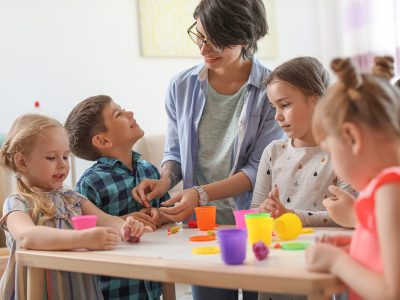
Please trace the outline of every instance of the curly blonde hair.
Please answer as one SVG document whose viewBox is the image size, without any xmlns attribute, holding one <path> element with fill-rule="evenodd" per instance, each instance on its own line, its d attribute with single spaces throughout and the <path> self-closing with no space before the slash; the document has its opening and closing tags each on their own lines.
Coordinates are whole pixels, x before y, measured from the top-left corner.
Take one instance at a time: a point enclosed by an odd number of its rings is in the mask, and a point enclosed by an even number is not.
<svg viewBox="0 0 400 300">
<path fill-rule="evenodd" d="M 381 130 L 393 134 L 393 136 L 400 137 L 400 93 L 398 89 L 391 85 L 389 81 L 393 74 L 393 58 L 389 56 L 375 57 L 375 65 L 371 74 L 358 74 L 350 60 L 338 58 L 331 61 L 331 67 L 338 77 L 339 81 L 329 88 L 327 92 L 318 103 L 315 110 L 312 127 L 314 136 L 317 142 L 321 141 L 329 134 L 333 134 L 337 133 L 343 123 L 346 122 L 363 123 L 373 130 Z"/>
<path fill-rule="evenodd" d="M 30 215 L 35 224 L 41 225 L 45 224 L 48 220 L 54 220 L 56 209 L 53 202 L 43 193 L 41 193 L 33 187 L 28 187 L 18 175 L 19 171 L 15 162 L 15 156 L 17 153 L 21 153 L 25 155 L 29 154 L 35 146 L 35 142 L 39 136 L 43 136 L 51 129 L 64 127 L 56 120 L 42 115 L 34 114 L 27 114 L 21 116 L 15 120 L 0 150 L 0 164 L 16 173 L 17 177 L 17 189 L 16 194 L 20 197 L 25 200 L 30 210 Z M 69 198 L 65 200 L 69 202 Z"/>
</svg>

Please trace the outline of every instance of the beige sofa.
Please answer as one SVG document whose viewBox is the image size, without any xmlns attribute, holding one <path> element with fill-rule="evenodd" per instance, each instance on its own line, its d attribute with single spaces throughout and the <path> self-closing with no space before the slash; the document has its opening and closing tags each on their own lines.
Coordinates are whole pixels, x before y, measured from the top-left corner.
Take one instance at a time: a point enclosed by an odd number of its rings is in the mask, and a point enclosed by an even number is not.
<svg viewBox="0 0 400 300">
<path fill-rule="evenodd" d="M 1 215 L 2 217 L 3 207 L 3 203 L 7 196 L 11 193 L 12 189 L 12 172 L 1 166 L 0 167 L 0 207 Z M 0 229 L 0 247 L 4 247 L 5 245 L 5 240 L 4 231 Z"/>
<path fill-rule="evenodd" d="M 133 148 L 136 151 L 142 154 L 141 159 L 146 160 L 152 163 L 160 170 L 161 166 L 161 162 L 163 157 L 164 149 L 165 135 L 161 134 L 157 135 L 149 135 L 145 136 L 136 143 Z M 171 197 L 177 193 L 177 192 L 182 191 L 182 182 L 181 182 L 176 186 L 169 192 Z"/>
</svg>

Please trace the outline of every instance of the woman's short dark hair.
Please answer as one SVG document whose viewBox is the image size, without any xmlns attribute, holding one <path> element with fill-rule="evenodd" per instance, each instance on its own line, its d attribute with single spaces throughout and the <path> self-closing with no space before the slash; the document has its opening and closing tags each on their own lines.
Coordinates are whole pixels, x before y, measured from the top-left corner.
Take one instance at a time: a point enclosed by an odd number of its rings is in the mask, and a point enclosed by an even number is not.
<svg viewBox="0 0 400 300">
<path fill-rule="evenodd" d="M 193 15 L 195 19 L 199 18 L 206 32 L 208 38 L 216 47 L 221 48 L 242 44 L 246 45 L 242 50 L 242 54 L 243 58 L 248 59 L 252 57 L 257 50 L 257 41 L 268 33 L 268 26 L 266 18 L 266 11 L 262 0 L 201 0 L 195 10 Z"/>
</svg>

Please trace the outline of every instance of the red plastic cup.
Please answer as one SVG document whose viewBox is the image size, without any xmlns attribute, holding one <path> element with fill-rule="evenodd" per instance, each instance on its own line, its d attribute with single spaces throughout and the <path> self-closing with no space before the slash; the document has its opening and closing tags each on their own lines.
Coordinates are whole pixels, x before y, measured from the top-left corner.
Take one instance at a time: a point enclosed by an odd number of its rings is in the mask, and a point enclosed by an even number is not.
<svg viewBox="0 0 400 300">
<path fill-rule="evenodd" d="M 72 223 L 75 230 L 80 230 L 96 227 L 97 216 L 95 215 L 83 215 L 81 216 L 75 216 L 71 217 Z"/>
</svg>

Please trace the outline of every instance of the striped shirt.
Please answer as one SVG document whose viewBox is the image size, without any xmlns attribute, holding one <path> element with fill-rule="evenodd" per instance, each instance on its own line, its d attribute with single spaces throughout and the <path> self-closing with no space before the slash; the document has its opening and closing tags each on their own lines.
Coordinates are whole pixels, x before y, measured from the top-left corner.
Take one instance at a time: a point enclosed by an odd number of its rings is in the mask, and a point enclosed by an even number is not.
<svg viewBox="0 0 400 300">
<path fill-rule="evenodd" d="M 140 211 L 144 207 L 132 198 L 131 190 L 139 184 L 143 179 L 159 179 L 160 175 L 156 167 L 150 163 L 140 159 L 140 154 L 136 152 L 132 152 L 132 157 L 133 165 L 131 171 L 122 161 L 107 157 L 102 157 L 92 166 L 86 170 L 78 182 L 75 190 L 86 197 L 102 210 L 110 215 L 121 216 L 131 213 Z M 104 299 L 159 299 L 161 292 L 161 284 L 157 282 L 146 281 L 105 276 L 100 276 L 100 283 L 103 293 Z M 159 199 L 154 199 L 151 203 L 153 207 L 159 207 L 161 202 L 169 199 L 169 195 L 167 194 Z"/>
</svg>

